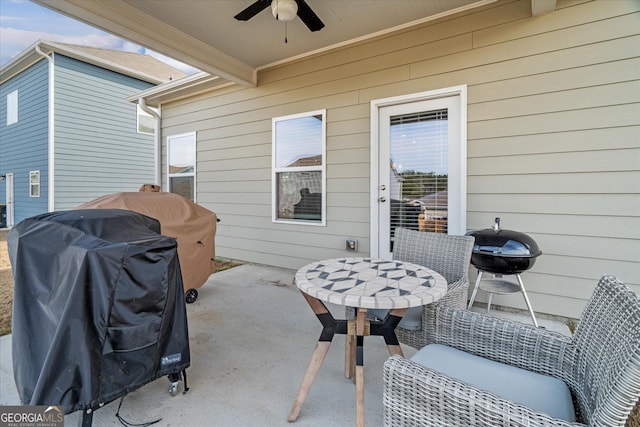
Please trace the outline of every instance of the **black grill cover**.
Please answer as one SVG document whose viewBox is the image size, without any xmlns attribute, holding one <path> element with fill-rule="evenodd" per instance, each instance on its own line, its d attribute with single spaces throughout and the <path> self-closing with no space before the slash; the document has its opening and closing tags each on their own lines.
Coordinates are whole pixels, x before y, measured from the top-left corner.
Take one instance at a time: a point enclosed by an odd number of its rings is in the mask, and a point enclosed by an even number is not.
<svg viewBox="0 0 640 427">
<path fill-rule="evenodd" d="M 30 405 L 63 405 L 66 413 L 90 408 L 95 409 L 159 377 L 179 372 L 189 366 L 190 358 L 185 304 L 175 239 L 160 235 L 160 224 L 156 220 L 134 212 L 115 209 L 88 209 L 46 214 L 26 219 L 14 227 L 8 235 L 8 244 L 14 279 L 12 342 L 14 377 L 22 403 Z"/>
</svg>

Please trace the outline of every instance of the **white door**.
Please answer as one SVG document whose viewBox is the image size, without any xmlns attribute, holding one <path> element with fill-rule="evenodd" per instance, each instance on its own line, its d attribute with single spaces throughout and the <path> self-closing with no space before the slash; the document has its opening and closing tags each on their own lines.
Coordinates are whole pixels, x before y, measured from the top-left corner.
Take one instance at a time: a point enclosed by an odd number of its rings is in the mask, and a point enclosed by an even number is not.
<svg viewBox="0 0 640 427">
<path fill-rule="evenodd" d="M 7 173 L 5 178 L 6 182 L 6 224 L 7 228 L 11 228 L 14 224 L 14 177 L 13 173 Z"/>
<path fill-rule="evenodd" d="M 416 230 L 456 234 L 463 234 L 466 230 L 466 148 L 466 128 L 462 119 L 464 94 L 455 92 L 433 97 L 423 94 L 417 99 L 406 97 L 399 100 L 383 100 L 377 104 L 377 159 L 372 158 L 372 163 L 377 163 L 377 171 L 372 171 L 372 193 L 375 197 L 372 208 L 372 236 L 372 256 L 390 259 L 392 253 L 395 227 L 403 227 Z"/>
</svg>

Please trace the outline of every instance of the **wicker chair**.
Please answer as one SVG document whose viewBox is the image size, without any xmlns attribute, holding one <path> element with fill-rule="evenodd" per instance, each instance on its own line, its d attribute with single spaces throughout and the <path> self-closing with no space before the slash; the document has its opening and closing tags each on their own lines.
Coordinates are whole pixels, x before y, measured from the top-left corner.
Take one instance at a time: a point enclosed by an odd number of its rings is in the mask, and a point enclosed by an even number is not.
<svg viewBox="0 0 640 427">
<path fill-rule="evenodd" d="M 575 423 L 558 419 L 507 399 L 398 356 L 391 356 L 384 364 L 384 425 L 389 426 L 547 426 L 582 425 L 597 426 L 622 426 L 640 397 L 640 299 L 622 283 L 612 276 L 604 276 L 598 284 L 584 311 L 573 337 L 568 337 L 521 323 L 461 310 L 443 307 L 438 309 L 435 342 L 488 359 L 561 380 L 567 386 L 576 419 Z M 510 380 L 501 378 L 501 384 Z"/>
<path fill-rule="evenodd" d="M 474 238 L 469 236 L 459 236 L 428 232 L 423 232 L 402 228 L 396 228 L 393 255 L 393 259 L 421 265 L 432 269 L 441 274 L 448 282 L 447 294 L 436 303 L 411 309 L 404 318 L 415 317 L 410 313 L 413 309 L 418 311 L 419 323 L 418 327 L 409 329 L 403 320 L 396 329 L 396 334 L 400 342 L 418 349 L 423 347 L 430 342 L 435 331 L 435 311 L 437 307 L 442 306 L 465 308 L 467 302 L 469 282 L 468 273 Z M 355 312 L 353 308 L 347 307 L 346 312 L 347 318 L 355 318 Z M 376 320 L 375 314 L 367 314 L 369 320 Z M 384 317 L 384 314 L 373 311 L 379 317 Z"/>
</svg>

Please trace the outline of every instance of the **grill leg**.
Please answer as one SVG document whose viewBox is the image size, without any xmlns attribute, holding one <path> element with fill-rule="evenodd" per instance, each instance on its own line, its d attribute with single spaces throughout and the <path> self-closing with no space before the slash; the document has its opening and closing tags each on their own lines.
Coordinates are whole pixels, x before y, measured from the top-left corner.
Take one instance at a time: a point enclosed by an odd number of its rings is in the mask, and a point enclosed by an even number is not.
<svg viewBox="0 0 640 427">
<path fill-rule="evenodd" d="M 82 416 L 79 420 L 78 425 L 80 427 L 91 427 L 92 425 L 93 411 L 90 409 L 83 411 Z"/>
<path fill-rule="evenodd" d="M 538 328 L 538 324 L 533 310 L 529 300 L 522 280 L 520 274 L 516 274 L 516 277 L 521 288 L 522 293 L 524 298 L 530 314 L 534 325 Z"/>
<path fill-rule="evenodd" d="M 483 272 L 479 270 L 478 269 L 478 274 L 470 300 L 468 305 L 468 309 L 470 310 L 475 300 L 479 286 L 482 276 Z"/>
</svg>

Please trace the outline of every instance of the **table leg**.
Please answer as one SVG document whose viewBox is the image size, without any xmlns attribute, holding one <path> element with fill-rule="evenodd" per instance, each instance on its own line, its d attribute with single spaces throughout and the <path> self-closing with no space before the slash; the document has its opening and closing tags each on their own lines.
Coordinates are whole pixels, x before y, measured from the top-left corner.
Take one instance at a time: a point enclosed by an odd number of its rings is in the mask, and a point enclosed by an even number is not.
<svg viewBox="0 0 640 427">
<path fill-rule="evenodd" d="M 319 300 L 304 293 L 302 293 L 307 302 L 322 324 L 323 329 L 306 371 L 301 385 L 297 394 L 292 408 L 288 417 L 289 422 L 295 421 L 298 417 L 302 406 L 317 375 L 330 347 L 331 341 L 336 333 L 346 333 L 346 321 L 336 321 L 323 303 Z"/>
<path fill-rule="evenodd" d="M 392 355 L 396 354 L 404 357 L 402 350 L 395 333 L 395 329 L 408 309 L 392 309 L 382 323 L 370 323 L 371 332 L 365 331 L 365 335 L 379 335 L 384 337 L 389 353 Z M 348 326 L 348 332 L 345 338 L 345 378 L 353 378 L 355 383 L 354 375 L 356 360 L 356 340 L 355 327 Z"/>
<path fill-rule="evenodd" d="M 372 324 L 366 321 L 367 308 L 358 308 L 355 323 L 355 334 L 349 330 L 348 322 L 344 320 L 335 320 L 322 301 L 303 292 L 301 293 L 323 326 L 321 334 L 306 371 L 288 418 L 289 423 L 295 421 L 298 417 L 304 402 L 327 354 L 332 340 L 336 333 L 346 334 L 345 361 L 345 376 L 349 378 L 353 377 L 356 385 L 356 426 L 364 427 L 364 335 L 381 335 L 384 339 L 390 354 L 404 355 L 395 334 L 395 329 L 408 309 L 394 309 L 390 311 L 382 323 Z"/>
<path fill-rule="evenodd" d="M 383 337 L 387 346 L 389 353 L 392 355 L 396 354 L 404 357 L 403 353 L 396 335 L 395 330 L 408 309 L 404 308 L 402 309 L 394 309 L 390 310 L 385 318 L 382 322 L 371 322 L 371 328 L 370 335 L 377 335 Z"/>
<path fill-rule="evenodd" d="M 354 378 L 355 361 L 356 351 L 355 353 L 356 339 L 355 334 L 351 333 L 349 330 L 345 337 L 345 377 L 349 379 Z"/>
<path fill-rule="evenodd" d="M 365 331 L 366 308 L 358 308 L 356 323 L 356 365 L 355 369 L 356 391 L 356 423 L 357 427 L 364 427 L 364 361 L 363 346 Z"/>
<path fill-rule="evenodd" d="M 294 422 L 298 418 L 302 405 L 304 402 L 326 356 L 330 347 L 331 341 L 319 341 L 317 344 L 297 395 L 292 408 L 288 417 L 288 422 Z"/>
<path fill-rule="evenodd" d="M 395 333 L 395 329 L 408 309 L 391 309 L 383 323 L 383 329 L 384 331 L 383 336 L 389 352 L 392 356 L 395 354 L 404 357 L 403 353 Z"/>
</svg>

